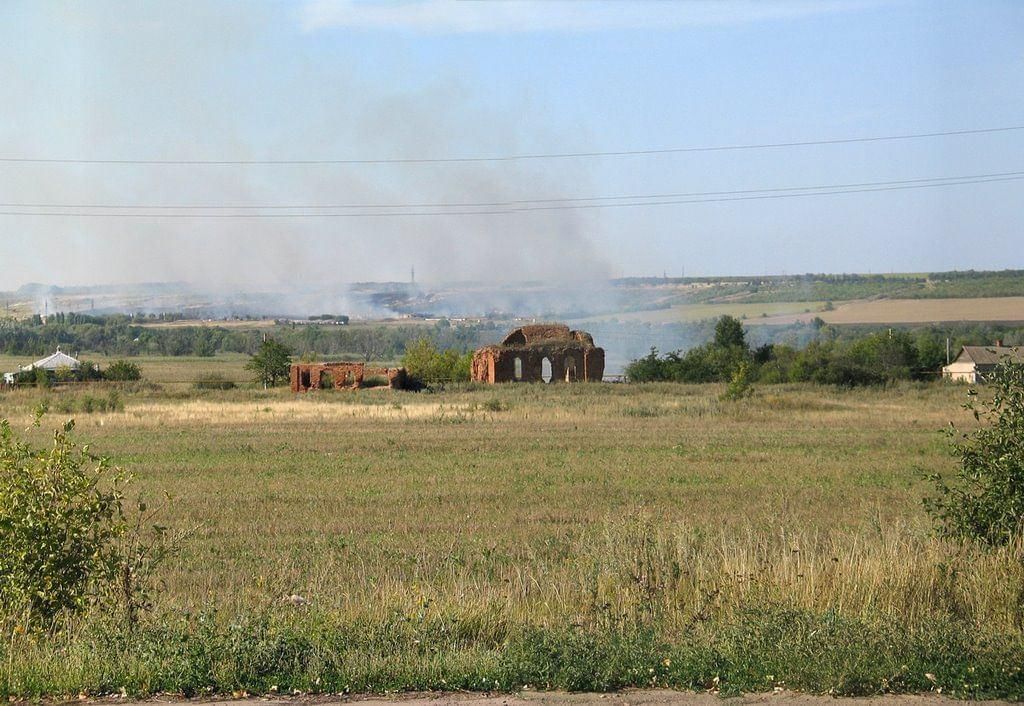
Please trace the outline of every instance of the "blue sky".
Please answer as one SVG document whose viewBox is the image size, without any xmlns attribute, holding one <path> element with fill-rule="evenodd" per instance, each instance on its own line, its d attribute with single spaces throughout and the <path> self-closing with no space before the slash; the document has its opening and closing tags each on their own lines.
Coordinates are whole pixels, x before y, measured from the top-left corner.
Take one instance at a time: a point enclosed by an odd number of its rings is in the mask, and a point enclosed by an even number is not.
<svg viewBox="0 0 1024 706">
<path fill-rule="evenodd" d="M 168 160 L 389 159 L 630 150 L 845 138 L 1024 125 L 1024 2 L 745 2 L 452 0 L 268 2 L 7 2 L 0 4 L 0 157 Z M 1024 267 L 1024 181 L 789 199 L 454 217 L 307 219 L 199 219 L 0 216 L 0 289 L 37 281 L 67 284 L 169 280 L 265 286 L 405 277 L 413 264 L 422 279 L 590 278 L 611 275 L 903 271 Z M 0 193 L 6 203 L 145 205 L 149 204 L 438 203 L 755 189 L 1024 171 L 1023 130 L 981 135 L 763 150 L 462 164 L 290 165 L 145 165 L 0 162 Z"/>
</svg>

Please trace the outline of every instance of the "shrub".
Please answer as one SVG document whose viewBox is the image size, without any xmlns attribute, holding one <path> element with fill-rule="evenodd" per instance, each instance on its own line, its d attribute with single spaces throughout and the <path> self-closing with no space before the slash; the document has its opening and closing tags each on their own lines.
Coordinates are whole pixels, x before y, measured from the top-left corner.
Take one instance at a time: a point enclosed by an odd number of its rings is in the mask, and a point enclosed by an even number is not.
<svg viewBox="0 0 1024 706">
<path fill-rule="evenodd" d="M 64 610 L 80 610 L 86 603 L 96 580 L 113 562 L 112 545 L 124 528 L 123 485 L 127 478 L 122 471 L 90 455 L 86 449 L 77 451 L 68 436 L 75 425 L 71 420 L 55 432 L 53 446 L 46 450 L 35 450 L 16 439 L 8 421 L 0 421 L 0 596 L 4 605 L 26 612 L 32 618 L 48 621 Z"/>
<path fill-rule="evenodd" d="M 43 368 L 35 368 L 33 373 L 34 383 L 41 388 L 50 388 L 53 384 L 53 378 L 50 372 Z"/>
<path fill-rule="evenodd" d="M 117 360 L 108 366 L 103 375 L 106 380 L 122 382 L 135 381 L 140 380 L 142 376 L 140 367 L 136 364 L 125 360 Z"/>
<path fill-rule="evenodd" d="M 428 384 L 451 382 L 465 382 L 470 380 L 472 353 L 460 354 L 454 350 L 439 351 L 431 339 L 424 337 L 410 344 L 406 349 L 402 362 L 409 376 L 417 382 Z"/>
<path fill-rule="evenodd" d="M 498 412 L 507 411 L 511 409 L 511 405 L 509 403 L 505 402 L 498 398 L 491 398 L 482 403 L 482 407 L 485 411 Z"/>
<path fill-rule="evenodd" d="M 991 399 L 979 400 L 975 389 L 968 390 L 968 401 L 964 405 L 983 426 L 972 432 L 960 432 L 951 424 L 948 432 L 952 453 L 960 459 L 955 483 L 946 484 L 938 473 L 931 476 L 938 494 L 925 500 L 926 507 L 935 522 L 940 535 L 960 541 L 972 540 L 991 545 L 1004 545 L 1021 536 L 1024 525 L 1024 402 L 1024 365 L 1007 361 L 999 365 L 991 377 L 992 388 Z"/>
<path fill-rule="evenodd" d="M 152 568 L 175 548 L 181 536 L 167 537 L 163 527 L 147 525 L 152 516 L 140 500 L 136 514 L 125 511 L 125 488 L 132 476 L 103 458 L 91 454 L 87 445 L 78 449 L 70 437 L 75 422 L 69 421 L 54 432 L 52 446 L 37 450 L 16 437 L 7 420 L 0 420 L 0 602 L 7 617 L 16 617 L 29 627 L 48 627 L 60 614 L 80 612 L 89 605 L 111 599 L 107 605 L 123 605 L 131 622 L 144 604 Z"/>
<path fill-rule="evenodd" d="M 382 375 L 365 376 L 362 382 L 362 387 L 366 388 L 387 387 L 390 383 L 387 377 Z"/>
<path fill-rule="evenodd" d="M 721 400 L 727 400 L 736 401 L 751 396 L 753 393 L 752 377 L 750 363 L 743 361 L 734 372 L 726 389 L 721 396 Z"/>
</svg>

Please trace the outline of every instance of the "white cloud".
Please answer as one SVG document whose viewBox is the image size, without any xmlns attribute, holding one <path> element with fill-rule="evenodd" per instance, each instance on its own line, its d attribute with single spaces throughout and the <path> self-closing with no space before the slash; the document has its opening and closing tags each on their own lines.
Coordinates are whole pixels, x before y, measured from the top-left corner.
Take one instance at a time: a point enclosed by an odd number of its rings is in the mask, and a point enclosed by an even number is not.
<svg viewBox="0 0 1024 706">
<path fill-rule="evenodd" d="M 335 27 L 374 30 L 401 30 L 421 33 L 542 32 L 584 32 L 631 29 L 652 30 L 696 26 L 728 25 L 799 18 L 857 10 L 878 3 L 867 0 L 791 0 L 772 2 L 765 0 L 376 0 L 310 0 L 303 9 L 302 20 L 304 28 L 310 31 Z"/>
</svg>

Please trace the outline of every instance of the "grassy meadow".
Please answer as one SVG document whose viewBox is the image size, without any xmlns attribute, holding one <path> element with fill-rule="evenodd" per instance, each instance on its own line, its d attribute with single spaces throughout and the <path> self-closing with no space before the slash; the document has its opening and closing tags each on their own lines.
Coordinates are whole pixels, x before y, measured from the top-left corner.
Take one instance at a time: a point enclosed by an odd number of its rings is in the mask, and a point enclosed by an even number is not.
<svg viewBox="0 0 1024 706">
<path fill-rule="evenodd" d="M 436 393 L 326 391 L 296 396 L 284 389 L 199 392 L 147 389 L 123 394 L 123 410 L 78 415 L 76 436 L 137 474 L 136 488 L 148 497 L 173 496 L 162 522 L 196 531 L 161 571 L 152 612 L 132 631 L 103 615 L 87 616 L 56 635 L 20 635 L 8 617 L 0 650 L 0 694 L 24 696 L 117 693 L 339 693 L 426 689 L 505 690 L 523 688 L 609 689 L 651 685 L 739 692 L 791 688 L 842 695 L 939 689 L 966 696 L 1024 696 L 1024 547 L 985 552 L 932 539 L 920 500 L 930 489 L 921 474 L 955 469 L 941 430 L 950 421 L 969 427 L 962 387 L 937 384 L 861 390 L 776 385 L 740 402 L 719 402 L 720 386 L 583 384 L 467 387 Z M 84 392 L 19 390 L 0 395 L 0 415 L 25 430 L 38 403 Z M 29 436 L 41 444 L 63 417 L 50 412 Z M 172 364 L 142 361 L 144 373 L 177 378 Z"/>
</svg>

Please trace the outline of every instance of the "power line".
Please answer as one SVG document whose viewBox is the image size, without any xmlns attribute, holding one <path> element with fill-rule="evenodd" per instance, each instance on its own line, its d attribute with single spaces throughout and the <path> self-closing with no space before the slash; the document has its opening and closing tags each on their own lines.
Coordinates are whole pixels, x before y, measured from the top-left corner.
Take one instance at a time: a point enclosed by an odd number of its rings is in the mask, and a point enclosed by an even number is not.
<svg viewBox="0 0 1024 706">
<path fill-rule="evenodd" d="M 997 133 L 1024 130 L 1024 125 L 962 130 L 848 138 L 726 145 L 644 149 L 638 150 L 594 151 L 467 157 L 425 158 L 329 159 L 212 160 L 190 159 L 161 160 L 157 159 L 99 159 L 20 157 L 0 157 L 1 163 L 107 164 L 112 165 L 174 165 L 187 166 L 208 165 L 231 166 L 262 165 L 362 165 L 385 164 L 426 164 L 500 162 L 551 159 L 639 156 L 688 153 L 732 151 L 907 140 L 940 137 Z"/>
<path fill-rule="evenodd" d="M 725 196 L 709 198 L 671 199 L 603 203 L 565 204 L 526 206 L 482 210 L 392 211 L 332 213 L 104 213 L 78 211 L 0 211 L 0 215 L 13 216 L 46 217 L 146 218 L 165 219 L 223 219 L 227 218 L 248 219 L 293 218 L 364 218 L 399 217 L 500 215 L 539 211 L 578 210 L 690 204 L 808 197 L 915 189 L 1015 181 L 1024 179 L 1024 173 L 1005 173 L 1018 175 L 987 178 L 966 178 L 954 181 L 955 177 L 948 177 L 946 181 L 852 188 L 817 187 L 826 190 L 780 193 L 767 193 L 759 192 L 751 195 Z M 815 187 L 792 187 L 808 189 Z M 645 198 L 661 198 L 655 196 Z"/>
<path fill-rule="evenodd" d="M 690 198 L 714 196 L 809 191 L 897 185 L 1024 176 L 1024 170 L 994 173 L 884 181 L 737 190 L 694 192 L 542 198 L 485 202 L 437 202 L 374 204 L 369 203 L 341 204 L 172 204 L 136 204 L 30 203 L 0 202 L 0 208 L 124 209 L 177 210 L 290 210 L 408 208 L 502 207 L 535 204 L 627 200 L 643 200 L 667 198 Z"/>
</svg>

